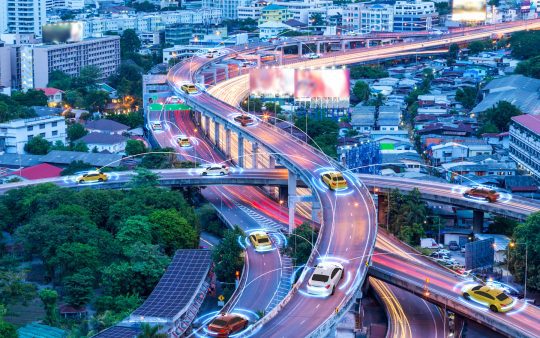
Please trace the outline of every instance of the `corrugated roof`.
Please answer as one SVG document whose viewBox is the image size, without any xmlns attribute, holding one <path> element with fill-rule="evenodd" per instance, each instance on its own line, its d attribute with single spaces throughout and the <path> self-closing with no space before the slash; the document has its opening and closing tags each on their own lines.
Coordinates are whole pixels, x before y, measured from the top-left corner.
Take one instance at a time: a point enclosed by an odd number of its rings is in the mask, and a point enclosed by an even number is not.
<svg viewBox="0 0 540 338">
<path fill-rule="evenodd" d="M 106 165 L 110 167 L 116 167 L 120 165 L 120 160 L 122 159 L 122 155 L 116 154 L 112 154 L 92 153 L 69 151 L 54 150 L 45 155 L 41 157 L 41 161 L 53 164 L 69 165 L 72 161 L 81 161 L 97 167 L 101 167 Z"/>
<path fill-rule="evenodd" d="M 42 163 L 37 165 L 29 167 L 13 172 L 13 174 L 29 180 L 42 179 L 46 178 L 59 177 L 62 170 L 63 169 L 46 163 Z"/>
<path fill-rule="evenodd" d="M 85 128 L 89 129 L 105 131 L 112 132 L 116 132 L 126 130 L 126 132 L 129 128 L 129 126 L 123 124 L 115 121 L 114 120 L 104 119 L 100 119 L 98 120 L 94 120 L 86 122 L 85 127 Z"/>
<path fill-rule="evenodd" d="M 512 117 L 512 120 L 516 123 L 517 123 L 535 133 L 539 135 L 540 135 L 540 116 L 536 115 L 528 114 L 523 114 L 523 115 Z"/>
<path fill-rule="evenodd" d="M 17 330 L 18 336 L 21 338 L 63 338 L 67 336 L 66 331 L 59 328 L 49 326 L 37 323 L 32 323 L 22 327 Z"/>
</svg>

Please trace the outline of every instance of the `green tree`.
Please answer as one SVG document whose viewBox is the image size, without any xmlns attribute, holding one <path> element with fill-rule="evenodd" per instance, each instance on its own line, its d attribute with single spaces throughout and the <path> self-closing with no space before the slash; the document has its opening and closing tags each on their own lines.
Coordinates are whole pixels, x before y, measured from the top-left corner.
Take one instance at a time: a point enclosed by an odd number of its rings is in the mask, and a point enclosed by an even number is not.
<svg viewBox="0 0 540 338">
<path fill-rule="evenodd" d="M 378 66 L 367 66 L 359 65 L 350 67 L 350 75 L 351 79 L 375 79 L 387 77 L 389 76 L 388 72 L 382 67 Z"/>
<path fill-rule="evenodd" d="M 39 292 L 39 297 L 43 304 L 46 312 L 45 323 L 49 325 L 54 326 L 58 323 L 58 311 L 57 307 L 58 293 L 52 289 L 47 288 L 43 289 Z"/>
<path fill-rule="evenodd" d="M 125 149 L 126 155 L 130 156 L 144 153 L 147 151 L 145 146 L 143 142 L 139 140 L 128 140 L 126 143 L 126 147 Z"/>
<path fill-rule="evenodd" d="M 528 59 L 540 55 L 540 32 L 531 30 L 527 31 L 516 32 L 512 34 L 510 38 L 511 52 L 513 57 L 520 59 Z"/>
<path fill-rule="evenodd" d="M 305 222 L 300 225 L 300 226 L 293 230 L 292 234 L 288 236 L 286 252 L 292 257 L 293 257 L 297 266 L 306 263 L 310 255 L 313 250 L 313 245 L 317 238 L 318 234 L 312 227 L 309 223 Z"/>
<path fill-rule="evenodd" d="M 79 123 L 75 123 L 73 124 L 68 126 L 67 129 L 67 133 L 68 139 L 72 142 L 81 138 L 87 135 L 88 131 L 84 128 L 84 126 Z"/>
<path fill-rule="evenodd" d="M 95 111 L 103 111 L 109 100 L 109 95 L 106 91 L 100 90 L 93 90 L 86 94 L 84 101 L 86 109 L 92 112 Z"/>
<path fill-rule="evenodd" d="M 307 132 L 310 138 L 309 143 L 316 147 L 320 147 L 323 152 L 332 157 L 337 157 L 337 141 L 339 130 L 339 126 L 336 121 L 329 119 L 318 120 L 310 117 L 307 124 Z M 306 127 L 304 119 L 300 118 L 295 121 L 296 127 L 304 131 Z"/>
<path fill-rule="evenodd" d="M 168 335 L 164 333 L 158 333 L 161 328 L 161 326 L 157 325 L 151 325 L 147 323 L 143 323 L 142 327 L 141 325 L 142 333 L 138 334 L 137 338 L 164 338 L 168 337 Z"/>
<path fill-rule="evenodd" d="M 47 105 L 47 101 L 48 101 L 47 97 L 43 91 L 39 90 L 30 89 L 25 92 L 21 92 L 17 91 L 12 94 L 12 99 L 18 103 L 24 106 L 43 106 Z"/>
<path fill-rule="evenodd" d="M 99 251 L 97 247 L 84 243 L 70 242 L 68 243 L 64 243 L 58 248 L 54 257 L 52 258 L 50 263 L 54 265 L 61 270 L 61 276 L 71 275 L 83 269 L 91 272 L 91 276 L 95 274 L 100 264 L 99 259 Z"/>
<path fill-rule="evenodd" d="M 357 80 L 352 90 L 354 95 L 359 101 L 364 102 L 368 100 L 369 100 L 370 94 L 370 89 L 368 84 L 363 81 Z"/>
<path fill-rule="evenodd" d="M 121 36 L 120 43 L 120 47 L 121 53 L 123 58 L 130 54 L 138 52 L 141 47 L 141 42 L 136 32 L 132 29 L 125 29 Z"/>
<path fill-rule="evenodd" d="M 67 297 L 67 303 L 77 308 L 78 308 L 86 304 L 91 300 L 93 291 L 93 285 L 95 281 L 91 273 L 93 272 L 88 269 L 82 269 L 81 272 L 77 273 L 63 279 L 63 281 Z"/>
<path fill-rule="evenodd" d="M 406 225 L 402 226 L 398 235 L 398 238 L 403 241 L 411 245 L 419 245 L 420 241 L 420 237 L 421 238 L 425 236 L 425 232 L 423 228 L 420 224 L 416 223 L 411 224 L 413 225 Z"/>
<path fill-rule="evenodd" d="M 236 271 L 241 271 L 243 267 L 243 257 L 240 255 L 243 253 L 243 249 L 240 245 L 238 239 L 239 236 L 244 237 L 244 233 L 237 227 L 233 230 L 226 230 L 224 236 L 224 237 L 220 243 L 214 247 L 212 254 L 215 266 L 214 270 L 217 276 L 220 281 L 230 283 L 234 282 L 236 274 Z"/>
<path fill-rule="evenodd" d="M 538 79 L 540 79 L 540 56 L 536 56 L 527 60 L 519 62 L 515 70 L 515 74 L 516 73 L 531 77 Z"/>
<path fill-rule="evenodd" d="M 78 77 L 72 79 L 72 87 L 79 90 L 86 91 L 95 88 L 97 84 L 102 77 L 101 69 L 96 66 L 92 65 L 88 65 L 81 68 Z"/>
<path fill-rule="evenodd" d="M 518 282 L 523 282 L 525 274 L 525 256 L 527 253 L 527 262 L 528 266 L 527 277 L 527 287 L 534 290 L 540 290 L 540 262 L 537 258 L 540 254 L 540 212 L 536 212 L 528 216 L 526 221 L 517 225 L 513 234 L 513 242 L 517 244 L 510 246 L 509 269 Z"/>
<path fill-rule="evenodd" d="M 148 169 L 160 169 L 171 168 L 176 160 L 177 161 L 175 150 L 171 148 L 167 147 L 168 148 L 162 148 L 158 153 L 154 153 L 146 154 L 143 158 L 141 162 L 141 166 Z"/>
<path fill-rule="evenodd" d="M 70 76 L 63 72 L 58 70 L 53 70 L 49 75 L 49 82 L 47 86 L 50 87 L 59 89 L 65 91 L 71 89 L 71 82 L 72 78 Z"/>
<path fill-rule="evenodd" d="M 461 103 L 464 107 L 468 109 L 472 109 L 475 106 L 478 93 L 478 89 L 475 87 L 461 87 L 463 88 L 459 88 L 456 92 L 456 100 Z"/>
<path fill-rule="evenodd" d="M 453 43 L 453 44 L 450 45 L 449 50 L 447 56 L 447 64 L 450 65 L 454 64 L 458 57 L 460 49 L 458 44 Z"/>
<path fill-rule="evenodd" d="M 197 229 L 191 225 L 189 225 L 187 220 L 176 210 L 172 209 L 166 210 L 157 210 L 151 213 L 149 217 L 149 220 L 158 236 L 158 243 L 163 247 L 165 252 L 169 255 L 173 255 L 175 251 L 179 249 L 194 248 L 198 247 L 199 239 Z"/>
<path fill-rule="evenodd" d="M 482 125 L 491 125 L 496 127 L 498 132 L 508 131 L 511 120 L 512 117 L 517 116 L 522 114 L 519 108 L 506 101 L 499 101 L 496 106 L 490 108 L 483 112 L 479 113 L 479 120 Z M 480 128 L 480 133 L 486 132 L 484 128 Z"/>
<path fill-rule="evenodd" d="M 131 178 L 130 185 L 133 187 L 143 187 L 156 186 L 160 183 L 158 182 L 159 178 L 159 175 L 143 167 L 140 167 L 135 170 L 136 174 Z"/>
<path fill-rule="evenodd" d="M 73 161 L 61 172 L 61 176 L 67 176 L 72 175 L 78 172 L 85 171 L 86 171 L 93 168 L 93 166 L 80 160 L 76 160 L 78 161 Z"/>
<path fill-rule="evenodd" d="M 148 217 L 140 215 L 136 215 L 128 218 L 118 232 L 116 236 L 117 240 L 124 246 L 130 246 L 137 243 L 148 244 L 152 244 L 152 224 L 149 222 Z"/>
<path fill-rule="evenodd" d="M 86 143 L 81 141 L 73 143 L 73 144 L 70 149 L 71 151 L 82 152 L 88 152 L 89 150 L 89 149 Z"/>
<path fill-rule="evenodd" d="M 320 13 L 316 13 L 312 14 L 309 21 L 311 26 L 321 26 L 325 25 L 325 21 Z"/>
<path fill-rule="evenodd" d="M 51 146 L 51 143 L 43 138 L 43 137 L 39 135 L 34 137 L 25 144 L 24 148 L 25 152 L 36 155 L 43 155 L 47 154 L 50 150 Z"/>
<path fill-rule="evenodd" d="M 490 40 L 484 40 L 480 41 L 474 41 L 469 44 L 468 47 L 470 54 L 474 55 L 484 51 L 485 50 L 489 49 L 492 47 L 491 42 Z"/>
<path fill-rule="evenodd" d="M 130 128 L 134 128 L 142 126 L 144 123 L 144 118 L 142 112 L 143 111 L 134 111 L 127 114 L 115 114 L 107 115 L 107 118 L 129 126 Z"/>
<path fill-rule="evenodd" d="M 502 216 L 496 216 L 493 218 L 493 222 L 489 225 L 489 229 L 488 232 L 492 234 L 501 234 L 505 235 L 510 236 L 513 234 L 514 230 L 518 224 L 518 222 L 512 219 Z"/>
<path fill-rule="evenodd" d="M 206 203 L 197 210 L 197 214 L 203 231 L 206 231 L 217 236 L 222 237 L 225 229 L 221 221 L 218 216 L 216 209 L 210 204 Z"/>
<path fill-rule="evenodd" d="M 64 101 L 72 107 L 77 108 L 81 108 L 85 105 L 84 104 L 83 96 L 80 91 L 75 89 L 70 89 L 72 90 L 67 90 L 64 95 Z"/>
<path fill-rule="evenodd" d="M 3 319 L 7 311 L 7 310 L 4 305 L 0 304 L 0 337 L 7 338 L 18 338 L 18 335 L 15 326 L 7 322 Z"/>
</svg>

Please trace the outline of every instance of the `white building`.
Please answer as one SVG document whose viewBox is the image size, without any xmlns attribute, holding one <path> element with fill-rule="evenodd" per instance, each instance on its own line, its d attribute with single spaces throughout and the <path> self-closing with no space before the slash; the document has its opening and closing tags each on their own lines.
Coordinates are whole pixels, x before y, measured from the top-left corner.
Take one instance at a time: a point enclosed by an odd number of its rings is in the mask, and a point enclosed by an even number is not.
<svg viewBox="0 0 540 338">
<path fill-rule="evenodd" d="M 512 117 L 512 122 L 510 128 L 510 157 L 517 162 L 520 168 L 525 170 L 533 176 L 540 182 L 540 115 L 524 114 L 523 115 Z"/>
<path fill-rule="evenodd" d="M 437 22 L 438 16 L 434 2 L 426 1 L 417 0 L 413 1 L 397 1 L 394 6 L 394 31 L 415 31 L 430 30 L 433 28 L 433 24 Z"/>
<path fill-rule="evenodd" d="M 37 87 L 46 87 L 49 81 L 49 73 L 55 70 L 60 70 L 72 76 L 76 76 L 84 66 L 92 65 L 98 67 L 101 71 L 102 78 L 105 78 L 113 74 L 117 69 L 120 63 L 120 36 L 108 36 L 106 37 L 89 39 L 74 43 L 53 45 L 40 45 L 22 46 L 20 54 L 21 62 L 21 87 L 23 90 Z"/>
<path fill-rule="evenodd" d="M 0 0 L 0 22 L 1 22 L 3 16 L 6 24 L 1 24 L 0 23 L 0 28 L 4 25 L 8 33 L 31 33 L 41 37 L 42 27 L 46 22 L 46 0 Z M 5 9 L 5 14 L 1 14 Z"/>
<path fill-rule="evenodd" d="M 225 19 L 238 19 L 238 7 L 248 6 L 250 2 L 249 0 L 202 0 L 202 8 L 205 9 L 210 8 L 214 8 L 219 9 L 222 13 L 222 17 Z"/>
<path fill-rule="evenodd" d="M 92 152 L 95 148 L 99 152 L 105 151 L 111 153 L 116 153 L 123 152 L 125 149 L 127 141 L 127 137 L 121 136 L 123 135 L 92 132 L 77 140 L 76 142 L 84 142 Z"/>
<path fill-rule="evenodd" d="M 64 117 L 60 116 L 46 116 L 34 118 L 13 120 L 4 123 L 0 123 L 0 152 L 24 154 L 24 147 L 26 143 L 34 137 L 40 136 L 50 142 L 54 143 L 57 141 L 66 142 L 66 125 Z"/>
<path fill-rule="evenodd" d="M 443 163 L 447 163 L 459 159 L 463 159 L 468 157 L 468 147 L 462 144 L 457 143 L 453 142 L 448 142 L 448 143 L 436 145 L 431 148 L 431 157 L 433 165 L 439 165 Z"/>
<path fill-rule="evenodd" d="M 276 37 L 282 33 L 282 32 L 287 31 L 294 30 L 293 27 L 283 23 L 274 21 L 269 21 L 259 25 L 259 38 L 262 39 L 269 39 L 275 37 Z"/>
</svg>

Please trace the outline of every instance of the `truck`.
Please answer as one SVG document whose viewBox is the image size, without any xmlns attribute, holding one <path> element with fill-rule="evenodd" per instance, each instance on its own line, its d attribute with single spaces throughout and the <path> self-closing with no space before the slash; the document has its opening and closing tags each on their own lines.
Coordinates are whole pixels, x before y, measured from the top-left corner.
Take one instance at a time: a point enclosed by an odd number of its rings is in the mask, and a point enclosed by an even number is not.
<svg viewBox="0 0 540 338">
<path fill-rule="evenodd" d="M 421 248 L 425 248 L 436 249 L 443 248 L 443 245 L 439 244 L 432 238 L 421 238 L 421 242 L 420 244 Z"/>
</svg>

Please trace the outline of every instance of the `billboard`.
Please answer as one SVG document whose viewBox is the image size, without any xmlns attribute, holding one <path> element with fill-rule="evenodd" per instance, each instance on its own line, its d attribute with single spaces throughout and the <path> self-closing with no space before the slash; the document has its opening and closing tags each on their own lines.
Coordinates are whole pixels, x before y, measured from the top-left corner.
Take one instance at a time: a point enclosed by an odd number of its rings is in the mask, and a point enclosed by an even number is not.
<svg viewBox="0 0 540 338">
<path fill-rule="evenodd" d="M 294 93 L 294 70 L 292 69 L 268 68 L 270 69 L 250 69 L 250 92 L 255 95 L 260 96 L 268 96 L 272 97 L 277 96 L 292 96 Z"/>
<path fill-rule="evenodd" d="M 452 21 L 469 22 L 478 22 L 486 20 L 486 0 L 453 0 L 452 13 Z"/>
<path fill-rule="evenodd" d="M 43 43 L 50 44 L 57 44 L 69 42 L 77 42 L 83 39 L 83 22 L 73 21 L 75 22 L 62 22 L 51 24 L 44 25 L 42 28 L 42 35 Z"/>
<path fill-rule="evenodd" d="M 465 245 L 465 266 L 466 270 L 477 269 L 489 269 L 493 267 L 494 261 L 494 238 L 484 240 L 471 242 Z"/>
<path fill-rule="evenodd" d="M 277 96 L 293 96 L 298 99 L 323 99 L 338 98 L 344 100 L 349 100 L 350 92 L 349 69 L 343 69 L 298 70 L 291 69 L 271 68 L 269 69 L 250 69 L 250 92 L 255 95 L 272 97 Z"/>
<path fill-rule="evenodd" d="M 350 94 L 349 69 L 321 69 L 319 70 L 297 70 L 295 73 L 295 90 L 294 94 L 295 98 L 335 98 L 348 99 Z"/>
</svg>

